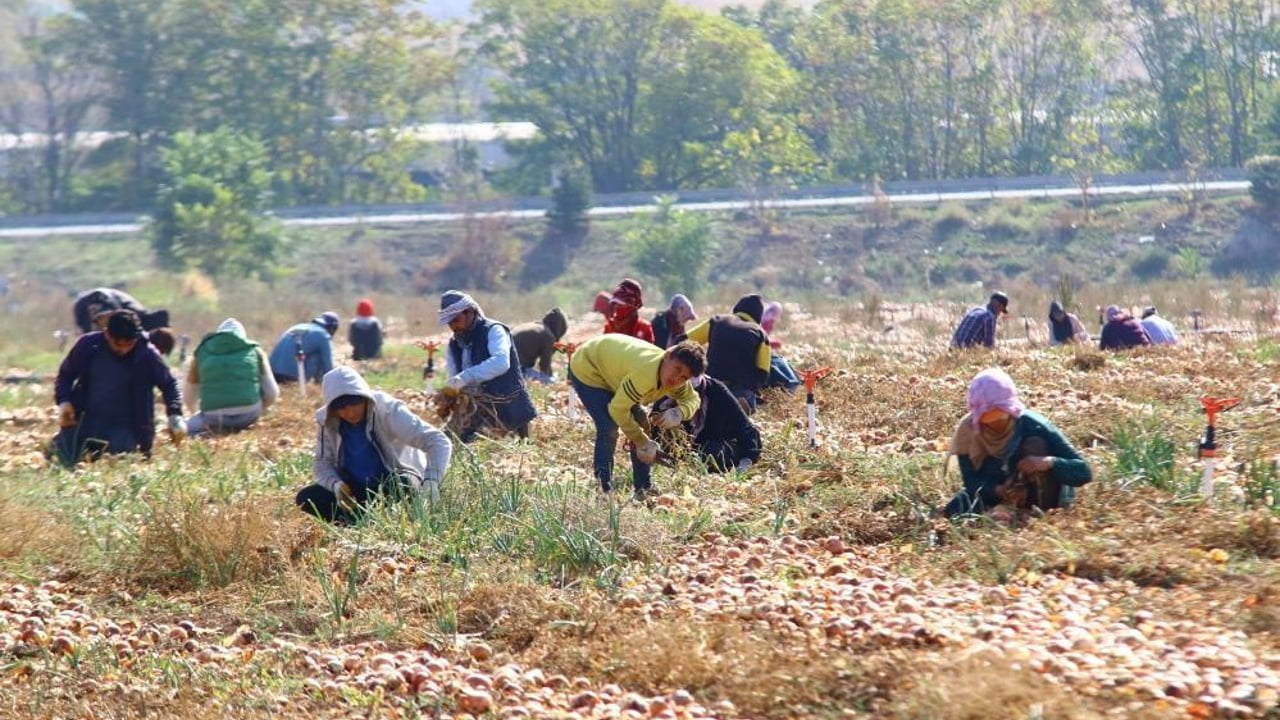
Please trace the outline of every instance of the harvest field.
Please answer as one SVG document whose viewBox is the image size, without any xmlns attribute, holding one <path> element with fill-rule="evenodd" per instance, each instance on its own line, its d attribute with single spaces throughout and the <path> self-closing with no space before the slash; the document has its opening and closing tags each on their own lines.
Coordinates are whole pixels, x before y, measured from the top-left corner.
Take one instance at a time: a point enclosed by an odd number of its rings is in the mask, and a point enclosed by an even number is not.
<svg viewBox="0 0 1280 720">
<path fill-rule="evenodd" d="M 816 317 L 793 305 L 783 326 L 784 352 L 797 368 L 836 368 L 818 387 L 820 447 L 806 446 L 803 395 L 773 394 L 756 416 L 767 444 L 763 461 L 744 476 L 706 474 L 691 463 L 653 473 L 660 495 L 648 505 L 596 496 L 588 467 L 592 430 L 586 416 L 567 417 L 564 384 L 534 388 L 540 412 L 530 444 L 501 439 L 457 447 L 439 504 L 382 506 L 355 529 L 324 528 L 292 507 L 293 492 L 309 482 L 317 392 L 304 399 L 291 387 L 256 429 L 174 447 L 161 439 L 152 462 L 113 458 L 71 473 L 46 467 L 38 446 L 57 429 L 48 380 L 0 387 L 0 716 L 79 718 L 207 717 L 1040 718 L 1280 717 L 1280 339 L 1273 324 L 1234 334 L 1188 332 L 1182 346 L 1117 355 L 1037 346 L 1013 326 L 998 352 L 949 352 L 936 328 L 954 317 L 929 306 L 881 307 L 874 321 L 856 315 Z M 930 516 L 960 483 L 945 454 L 972 375 L 994 364 L 1013 375 L 1027 404 L 1058 424 L 1091 461 L 1096 475 L 1074 508 L 1007 527 L 985 519 L 953 524 Z M 393 392 L 429 418 L 420 372 L 423 355 L 402 336 L 387 358 L 360 366 L 375 387 Z M 1204 424 L 1198 397 L 1240 396 L 1242 405 L 1220 416 L 1221 472 L 1213 501 L 1201 501 L 1194 447 Z M 569 340 L 596 332 L 597 315 L 576 319 Z"/>
</svg>

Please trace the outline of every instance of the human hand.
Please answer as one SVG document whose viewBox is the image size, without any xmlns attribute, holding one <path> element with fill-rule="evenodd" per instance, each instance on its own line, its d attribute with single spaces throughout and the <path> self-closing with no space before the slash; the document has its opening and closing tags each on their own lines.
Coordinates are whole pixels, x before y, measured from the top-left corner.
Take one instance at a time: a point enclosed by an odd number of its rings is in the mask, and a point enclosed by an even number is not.
<svg viewBox="0 0 1280 720">
<path fill-rule="evenodd" d="M 635 451 L 637 459 L 644 464 L 652 464 L 656 461 L 659 451 L 659 444 L 655 441 L 651 439 L 636 447 Z"/>
<path fill-rule="evenodd" d="M 746 473 L 753 465 L 753 461 L 748 458 L 744 458 L 738 462 L 734 470 L 739 473 Z"/>
<path fill-rule="evenodd" d="M 178 415 L 172 415 L 168 417 L 168 424 L 167 429 L 172 442 L 179 445 L 187 435 L 187 428 L 186 423 L 182 416 Z"/>
<path fill-rule="evenodd" d="M 671 429 L 679 426 L 684 420 L 682 411 L 677 407 L 673 407 L 664 411 L 657 416 L 654 423 L 659 429 Z"/>
<path fill-rule="evenodd" d="M 74 427 L 77 423 L 77 419 L 74 407 L 70 402 L 64 402 L 58 405 L 59 413 L 59 425 L 63 428 Z"/>
<path fill-rule="evenodd" d="M 445 385 L 446 389 L 456 392 L 460 392 L 468 385 L 460 373 L 448 379 Z"/>
<path fill-rule="evenodd" d="M 357 503 L 354 493 L 349 484 L 344 481 L 340 481 L 335 487 L 334 493 L 338 505 L 344 512 L 351 512 L 355 511 Z"/>
<path fill-rule="evenodd" d="M 1053 468 L 1053 458 L 1041 456 L 1029 456 L 1020 460 L 1017 465 L 1018 471 L 1025 474 L 1031 474 L 1047 472 Z"/>
</svg>

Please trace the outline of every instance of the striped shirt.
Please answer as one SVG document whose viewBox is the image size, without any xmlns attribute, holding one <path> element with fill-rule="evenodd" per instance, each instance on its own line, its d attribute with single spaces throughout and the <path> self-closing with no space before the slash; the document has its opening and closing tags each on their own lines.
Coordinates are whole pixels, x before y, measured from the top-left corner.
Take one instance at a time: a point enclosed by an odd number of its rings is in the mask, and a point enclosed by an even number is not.
<svg viewBox="0 0 1280 720">
<path fill-rule="evenodd" d="M 979 306 L 972 309 L 963 317 L 954 334 L 951 343 L 952 348 L 967 348 L 980 345 L 990 348 L 995 348 L 997 317 L 988 307 Z"/>
</svg>

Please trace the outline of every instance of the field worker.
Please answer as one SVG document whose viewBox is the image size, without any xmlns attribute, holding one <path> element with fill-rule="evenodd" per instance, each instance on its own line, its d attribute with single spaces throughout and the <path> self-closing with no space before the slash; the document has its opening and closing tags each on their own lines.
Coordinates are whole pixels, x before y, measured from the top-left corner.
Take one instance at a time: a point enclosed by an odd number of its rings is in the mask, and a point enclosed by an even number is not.
<svg viewBox="0 0 1280 720">
<path fill-rule="evenodd" d="M 119 310 L 132 310 L 138 317 L 145 332 L 169 326 L 169 314 L 167 310 L 148 311 L 140 302 L 126 292 L 114 288 L 102 287 L 81 293 L 75 298 L 73 306 L 73 319 L 82 334 L 102 329 L 110 313 Z"/>
<path fill-rule="evenodd" d="M 373 390 L 355 369 L 341 365 L 324 375 L 321 384 L 324 405 L 316 413 L 318 433 L 313 462 L 314 483 L 297 492 L 295 503 L 305 512 L 336 524 L 349 524 L 358 519 L 369 502 L 378 497 L 401 498 L 425 494 L 433 503 L 438 499 L 440 486 L 449 466 L 453 446 L 445 434 L 414 414 L 406 404 L 386 393 Z"/>
<path fill-rule="evenodd" d="M 1115 305 L 1109 305 L 1104 312 L 1104 323 L 1100 338 L 1100 349 L 1105 350 L 1124 350 L 1135 347 L 1152 345 L 1144 326 L 1129 313 Z"/>
<path fill-rule="evenodd" d="M 248 340 L 243 325 L 235 318 L 228 318 L 219 325 L 216 331 L 205 336 L 196 348 L 187 378 L 187 386 L 184 393 L 189 408 L 199 410 L 187 420 L 188 433 L 193 436 L 208 432 L 234 432 L 250 427 L 278 397 L 278 387 L 265 354 L 258 344 Z"/>
<path fill-rule="evenodd" d="M 967 401 L 969 412 L 958 424 L 951 442 L 951 451 L 957 458 L 964 487 L 945 507 L 943 514 L 948 517 L 964 514 L 982 514 L 1003 505 L 1008 509 L 1049 509 L 1068 506 L 1074 501 L 1074 489 L 1087 483 L 1093 478 L 1089 465 L 1059 430 L 1043 417 L 1024 408 L 1012 379 L 1002 369 L 993 368 L 980 372 L 970 383 Z"/>
<path fill-rule="evenodd" d="M 55 400 L 58 406 L 61 430 L 54 441 L 53 450 L 59 460 L 69 467 L 87 454 L 93 459 L 104 453 L 122 453 L 138 451 L 149 457 L 154 443 L 154 388 L 161 390 L 168 419 L 168 431 L 173 442 L 180 442 L 186 434 L 178 383 L 159 352 L 147 342 L 137 315 L 127 309 L 111 313 L 102 331 L 89 332 L 79 337 L 61 364 L 55 382 Z"/>
<path fill-rule="evenodd" d="M 792 392 L 801 385 L 801 381 L 785 358 L 779 354 L 783 343 L 774 336 L 774 329 L 783 312 L 783 307 L 781 303 L 776 301 L 771 301 L 765 304 L 760 324 L 769 339 L 769 344 L 771 351 L 771 364 L 769 373 L 766 383 L 766 387 L 780 387 Z"/>
<path fill-rule="evenodd" d="M 682 428 L 692 442 L 693 448 L 710 471 L 721 473 L 731 471 L 746 472 L 759 460 L 762 450 L 762 440 L 759 430 L 753 425 L 735 397 L 722 382 L 708 375 L 702 375 L 689 381 L 700 399 L 699 408 L 692 418 L 682 424 Z M 677 405 L 673 399 L 664 398 L 654 405 L 655 412 L 661 413 Z"/>
<path fill-rule="evenodd" d="M 561 340 L 567 331 L 568 325 L 567 319 L 560 308 L 556 307 L 548 311 L 540 321 L 524 323 L 513 328 L 511 333 L 522 374 L 528 380 L 548 383 L 554 381 L 552 363 L 555 352 L 555 344 Z"/>
<path fill-rule="evenodd" d="M 772 354 L 766 334 L 759 324 L 763 317 L 764 303 L 759 294 L 749 294 L 738 300 L 730 314 L 715 315 L 688 331 L 687 339 L 707 346 L 707 374 L 722 381 L 738 399 L 748 414 L 754 412 L 759 400 L 759 393 L 767 380 L 772 364 Z"/>
<path fill-rule="evenodd" d="M 652 321 L 652 326 L 655 344 L 664 349 L 683 340 L 687 324 L 698 318 L 689 300 L 684 294 L 674 294 L 670 300 L 668 309 L 657 314 Z"/>
<path fill-rule="evenodd" d="M 441 308 L 438 316 L 440 325 L 447 325 L 453 334 L 449 341 L 446 354 L 448 377 L 442 397 L 465 395 L 466 402 L 456 404 L 450 415 L 449 428 L 464 442 L 470 442 L 482 428 L 486 427 L 527 437 L 529 424 L 537 415 L 525 381 L 520 371 L 520 363 L 508 327 L 499 322 L 486 317 L 477 302 L 468 294 L 450 289 L 441 296 Z"/>
<path fill-rule="evenodd" d="M 308 381 L 317 382 L 334 367 L 331 338 L 339 328 L 340 318 L 336 312 L 327 311 L 307 322 L 295 325 L 281 334 L 269 357 L 270 366 L 277 382 L 296 382 L 300 379 L 297 355 L 300 350 L 303 355 L 303 370 Z"/>
<path fill-rule="evenodd" d="M 1141 323 L 1152 345 L 1173 345 L 1179 343 L 1179 336 L 1173 325 L 1166 319 L 1158 315 L 1157 309 L 1151 305 L 1143 310 Z"/>
<path fill-rule="evenodd" d="M 975 307 L 968 311 L 955 330 L 950 347 L 960 349 L 981 346 L 994 349 L 996 342 L 996 328 L 1000 316 L 1008 314 L 1009 299 L 1005 293 L 997 291 L 991 295 L 986 306 Z"/>
<path fill-rule="evenodd" d="M 626 277 L 612 293 L 604 330 L 606 334 L 613 333 L 631 336 L 653 343 L 655 339 L 653 328 L 649 322 L 640 317 L 639 312 L 643 305 L 642 287 L 638 281 Z"/>
<path fill-rule="evenodd" d="M 348 340 L 352 348 L 352 359 L 357 361 L 372 359 L 380 357 L 383 343 L 383 330 L 379 320 L 374 313 L 374 306 L 371 300 L 367 298 L 362 298 L 357 302 L 356 315 L 349 326 Z"/>
<path fill-rule="evenodd" d="M 664 350 L 644 340 L 617 334 L 607 334 L 592 338 L 579 346 L 570 363 L 569 380 L 595 426 L 593 471 L 602 492 L 612 491 L 613 459 L 619 428 L 632 444 L 631 459 L 635 499 L 641 500 L 653 493 L 650 466 L 658 458 L 659 446 L 636 421 L 632 414 L 632 407 L 648 407 L 664 397 L 672 397 L 676 404 L 659 415 L 655 423 L 659 429 L 672 429 L 693 417 L 699 406 L 698 394 L 687 381 L 702 374 L 706 364 L 704 351 L 695 343 L 683 342 Z"/>
<path fill-rule="evenodd" d="M 1049 345 L 1054 346 L 1065 345 L 1075 343 L 1086 343 L 1090 342 L 1090 336 L 1077 316 L 1066 312 L 1062 304 L 1057 301 L 1053 301 L 1050 306 L 1048 323 L 1049 331 Z"/>
</svg>

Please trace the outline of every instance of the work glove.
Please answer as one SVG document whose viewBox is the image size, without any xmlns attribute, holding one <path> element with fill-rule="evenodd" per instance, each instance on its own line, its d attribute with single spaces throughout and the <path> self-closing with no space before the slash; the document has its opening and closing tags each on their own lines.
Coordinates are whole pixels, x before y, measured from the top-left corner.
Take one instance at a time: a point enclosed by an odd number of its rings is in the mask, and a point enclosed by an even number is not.
<svg viewBox="0 0 1280 720">
<path fill-rule="evenodd" d="M 59 415 L 59 421 L 60 427 L 65 428 L 76 426 L 77 420 L 76 413 L 73 405 L 69 402 L 64 402 L 58 405 Z"/>
<path fill-rule="evenodd" d="M 172 415 L 168 417 L 168 432 L 172 442 L 178 445 L 187 435 L 187 426 L 183 417 L 179 415 Z"/>
<path fill-rule="evenodd" d="M 679 407 L 673 407 L 664 411 L 658 415 L 654 422 L 657 427 L 661 429 L 671 429 L 679 426 L 684 420 L 682 412 Z"/>
<path fill-rule="evenodd" d="M 659 451 L 659 444 L 655 441 L 651 439 L 636 447 L 636 456 L 639 461 L 645 464 L 652 464 L 656 461 Z"/>
<path fill-rule="evenodd" d="M 746 473 L 753 465 L 753 461 L 747 458 L 744 458 L 738 462 L 735 468 L 736 472 L 741 473 Z"/>
<path fill-rule="evenodd" d="M 450 390 L 456 393 L 461 391 L 466 387 L 467 383 L 463 378 L 461 374 L 458 374 L 448 379 L 445 385 L 446 389 Z"/>
<path fill-rule="evenodd" d="M 350 513 L 355 511 L 357 507 L 357 501 L 353 491 L 348 483 L 344 481 L 339 481 L 335 488 L 334 494 L 339 508 L 346 512 Z"/>
</svg>

